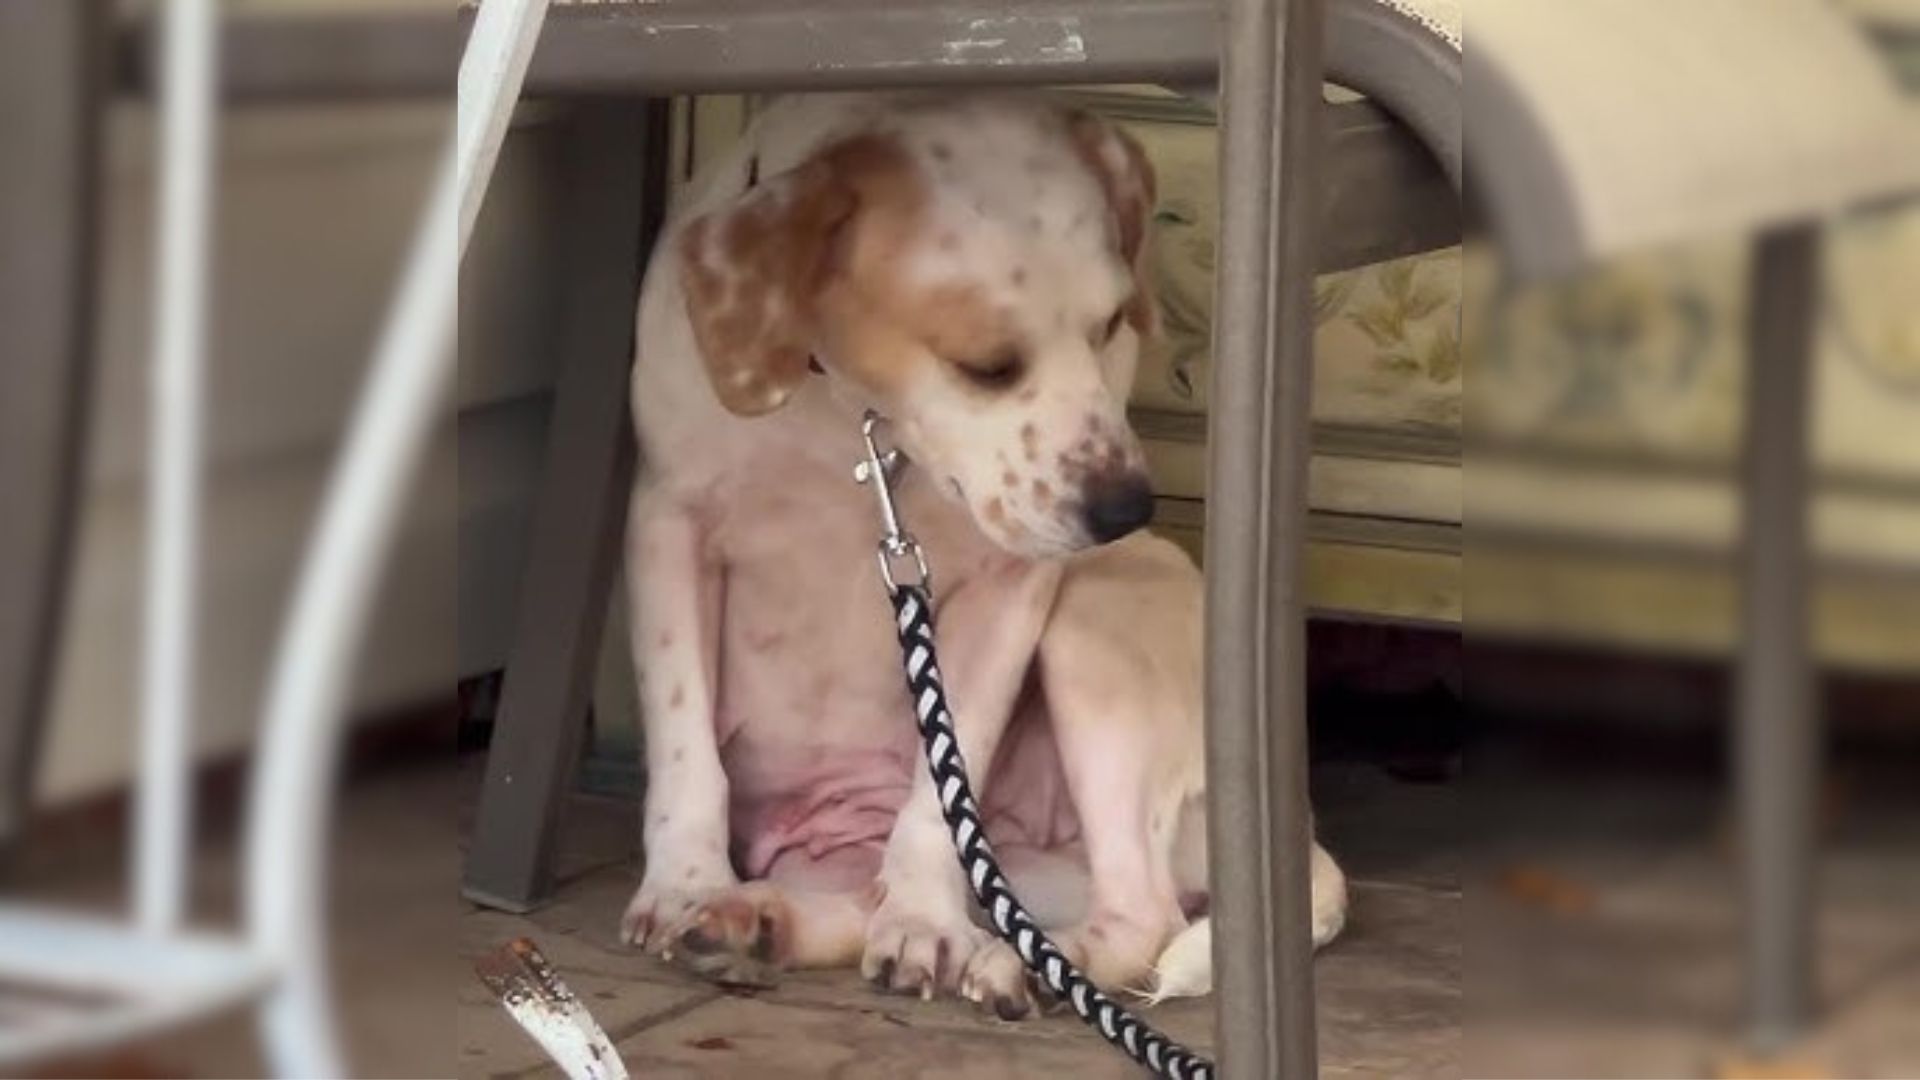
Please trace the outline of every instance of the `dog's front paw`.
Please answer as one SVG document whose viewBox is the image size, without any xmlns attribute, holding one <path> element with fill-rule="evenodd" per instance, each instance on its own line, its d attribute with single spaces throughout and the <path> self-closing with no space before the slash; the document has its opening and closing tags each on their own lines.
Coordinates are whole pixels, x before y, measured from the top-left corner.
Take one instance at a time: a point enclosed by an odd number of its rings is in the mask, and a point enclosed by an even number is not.
<svg viewBox="0 0 1920 1080">
<path fill-rule="evenodd" d="M 737 878 L 728 867 L 703 868 L 696 865 L 678 866 L 663 862 L 650 863 L 641 885 L 625 909 L 620 922 L 620 941 L 659 954 L 668 946 L 670 932 L 688 922 L 697 908 L 711 896 L 738 885 Z"/>
<path fill-rule="evenodd" d="M 659 951 L 664 958 L 687 971 L 725 986 L 773 987 L 792 956 L 793 914 L 784 894 L 769 882 L 757 881 L 718 890 L 693 907 L 685 918 L 665 929 Z"/>
<path fill-rule="evenodd" d="M 1029 989 L 1029 977 L 1023 962 L 1011 946 L 999 940 L 993 940 L 976 950 L 961 977 L 960 995 L 1001 1019 L 1011 1021 L 1023 1019 L 1034 1012 L 1034 1001 Z"/>
<path fill-rule="evenodd" d="M 869 919 L 861 966 L 862 976 L 882 989 L 898 993 L 917 994 L 926 999 L 958 991 L 963 973 L 977 950 L 988 940 L 986 933 L 973 925 L 963 909 L 940 912 L 937 906 L 916 905 L 890 894 Z"/>
</svg>

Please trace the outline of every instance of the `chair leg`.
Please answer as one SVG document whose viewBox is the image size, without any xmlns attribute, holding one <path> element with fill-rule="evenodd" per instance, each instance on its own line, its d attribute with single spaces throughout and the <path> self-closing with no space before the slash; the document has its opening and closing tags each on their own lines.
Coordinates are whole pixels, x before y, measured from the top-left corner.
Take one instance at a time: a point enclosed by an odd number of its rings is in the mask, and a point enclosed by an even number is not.
<svg viewBox="0 0 1920 1080">
<path fill-rule="evenodd" d="M 475 902 L 512 911 L 526 911 L 541 902 L 549 886 L 550 852 L 564 790 L 576 764 L 598 644 L 609 600 L 634 464 L 627 386 L 633 343 L 634 308 L 644 263 L 664 200 L 666 112 L 658 103 L 622 101 L 582 105 L 567 123 L 562 186 L 568 197 L 565 227 L 571 272 L 560 330 L 560 376 L 512 644 L 465 876 L 464 894 Z"/>
<path fill-rule="evenodd" d="M 1221 257 L 1217 273 L 1218 345 L 1212 392 L 1207 531 L 1207 714 L 1210 850 L 1249 853 L 1254 857 L 1211 859 L 1219 1062 L 1223 1076 L 1305 1080 L 1317 1075 L 1309 881 L 1310 814 L 1307 799 L 1301 562 L 1305 528 L 1311 365 L 1311 288 L 1315 270 L 1321 104 L 1322 5 L 1319 0 L 1238 0 L 1229 6 L 1223 77 Z"/>
<path fill-rule="evenodd" d="M 282 976 L 281 982 L 256 1005 L 261 1040 L 266 1052 L 271 1073 L 276 1077 L 327 1080 L 349 1075 L 339 1042 L 329 991 L 319 965 L 293 965 Z"/>
<path fill-rule="evenodd" d="M 1748 1036 L 1760 1049 L 1773 1049 L 1798 1034 L 1812 1013 L 1814 974 L 1814 815 L 1821 749 L 1809 628 L 1810 563 L 1808 547 L 1811 363 L 1816 312 L 1818 237 L 1813 226 L 1798 226 L 1765 235 L 1759 242 L 1752 277 L 1744 476 L 1743 631 L 1738 668 L 1735 768 L 1744 860 Z"/>
<path fill-rule="evenodd" d="M 0 276 L 0 326 L 6 327 L 6 356 L 0 364 L 0 491 L 6 491 L 8 512 L 0 523 L 0 847 L 14 837 L 28 808 L 60 641 L 69 558 L 74 546 L 93 363 L 94 281 L 101 118 L 104 110 L 109 13 L 99 0 L 33 0 L 0 5 L 0 96 L 10 104 L 0 112 L 0 147 L 33 147 L 33 152 L 0 153 L 0 246 L 9 270 Z"/>
</svg>

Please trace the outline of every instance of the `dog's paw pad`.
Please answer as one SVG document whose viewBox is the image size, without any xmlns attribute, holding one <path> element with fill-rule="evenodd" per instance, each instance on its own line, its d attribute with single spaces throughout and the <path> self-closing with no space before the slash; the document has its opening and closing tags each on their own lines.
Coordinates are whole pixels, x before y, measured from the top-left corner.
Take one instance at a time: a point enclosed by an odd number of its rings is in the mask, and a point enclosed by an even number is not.
<svg viewBox="0 0 1920 1080">
<path fill-rule="evenodd" d="M 662 956 L 682 969 L 724 986 L 773 987 L 791 955 L 791 911 L 780 892 L 762 881 L 721 890 L 697 905 L 682 922 L 665 932 Z"/>
</svg>

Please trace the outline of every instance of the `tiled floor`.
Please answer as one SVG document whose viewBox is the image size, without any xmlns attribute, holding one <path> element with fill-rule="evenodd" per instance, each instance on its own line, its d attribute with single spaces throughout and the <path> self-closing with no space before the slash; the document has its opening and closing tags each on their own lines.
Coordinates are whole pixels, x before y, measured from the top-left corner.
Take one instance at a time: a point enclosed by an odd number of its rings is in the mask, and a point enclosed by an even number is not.
<svg viewBox="0 0 1920 1080">
<path fill-rule="evenodd" d="M 1758 1062 L 1734 1040 L 1741 994 L 1735 852 L 1713 760 L 1676 766 L 1636 750 L 1610 757 L 1576 742 L 1574 752 L 1511 766 L 1502 754 L 1470 754 L 1468 779 L 1445 784 L 1402 784 L 1363 762 L 1315 766 L 1315 796 L 1322 835 L 1355 881 L 1348 932 L 1316 962 L 1322 1075 L 1330 1077 L 1920 1077 L 1920 793 L 1899 758 L 1870 754 L 1840 764 L 1823 834 L 1820 964 L 1823 1021 L 1803 1039 Z M 981 1018 L 962 1005 L 879 996 L 849 974 L 792 976 L 776 991 L 730 996 L 636 957 L 613 942 L 615 921 L 634 883 L 630 810 L 615 801 L 577 799 L 568 829 L 567 879 L 554 903 L 525 920 L 473 909 L 462 918 L 462 939 L 472 953 L 528 932 L 587 997 L 638 1077 L 1130 1077 L 1138 1073 L 1065 1016 L 1014 1024 Z M 476 986 L 461 991 L 460 1038 L 463 1075 L 488 1078 L 555 1074 Z M 1154 1010 L 1153 1021 L 1199 1047 L 1210 1043 L 1208 1006 L 1191 1002 Z"/>
<path fill-rule="evenodd" d="M 1329 1077 L 1915 1077 L 1920 1075 L 1920 797 L 1911 760 L 1875 754 L 1845 767 L 1823 831 L 1822 1024 L 1765 1070 L 1729 1064 L 1741 990 L 1732 848 L 1712 771 L 1656 769 L 1639 756 L 1605 759 L 1582 746 L 1571 761 L 1504 772 L 1489 753 L 1469 754 L 1467 781 L 1429 785 L 1395 782 L 1369 764 L 1318 765 L 1313 778 L 1322 835 L 1355 880 L 1350 928 L 1317 962 L 1322 1073 Z M 636 1078 L 871 1078 L 1130 1077 L 1137 1073 L 1065 1016 L 1012 1024 L 981 1018 L 964 1005 L 878 995 L 849 974 L 793 975 L 774 991 L 730 996 L 635 955 L 614 942 L 615 921 L 635 881 L 632 809 L 615 799 L 575 798 L 561 834 L 560 887 L 553 903 L 522 919 L 455 901 L 459 853 L 481 762 L 472 757 L 394 770 L 353 785 L 344 801 L 334 843 L 332 905 L 337 999 L 358 1072 L 376 1076 L 558 1076 L 474 979 L 471 958 L 519 935 L 532 936 L 609 1030 Z M 260 1076 L 264 1069 L 245 1017 L 226 1017 L 69 1076 Z M 118 892 L 115 863 L 58 841 L 16 864 L 9 888 L 72 902 L 111 902 Z M 217 923 L 234 909 L 230 844 L 204 844 L 197 877 L 201 918 Z M 1204 1047 L 1210 1040 L 1208 1005 L 1187 1002 L 1152 1012 L 1176 1036 Z"/>
<path fill-rule="evenodd" d="M 618 916 L 635 885 L 633 814 L 616 800 L 580 798 L 572 806 L 566 832 L 564 880 L 553 903 L 524 918 L 473 908 L 462 917 L 462 946 L 475 955 L 522 934 L 531 936 L 606 1027 L 634 1076 L 652 1078 L 891 1078 L 1134 1077 L 1140 1072 L 1064 1015 L 1013 1023 L 982 1017 L 964 1002 L 931 1002 L 880 994 L 849 972 L 790 974 L 776 990 L 730 995 L 635 954 L 614 941 Z M 1318 960 L 1321 1053 L 1324 1075 L 1421 1078 L 1459 1075 L 1460 977 L 1459 888 L 1444 851 L 1393 851 L 1378 843 L 1348 859 L 1355 881 L 1349 931 Z M 476 983 L 460 991 L 461 1075 L 497 1079 L 559 1075 Z M 1211 1007 L 1202 1000 L 1152 1009 L 1152 1021 L 1189 1045 L 1210 1045 Z M 1446 791 L 1391 785 L 1429 804 L 1408 814 L 1429 826 L 1445 818 Z M 1323 812 L 1323 827 L 1335 834 L 1340 814 Z M 1347 786 L 1376 786 L 1355 775 Z"/>
<path fill-rule="evenodd" d="M 1920 836 L 1920 759 L 1910 741 L 1829 753 L 1828 781 L 1817 823 L 1816 1021 L 1801 1037 L 1761 1058 L 1738 1041 L 1744 987 L 1740 839 L 1730 814 L 1719 745 L 1709 741 L 1688 761 L 1661 760 L 1658 753 L 1618 756 L 1619 743 L 1584 748 L 1578 731 L 1568 745 L 1530 759 L 1484 751 L 1476 755 L 1466 828 L 1472 868 L 1463 909 L 1468 1009 L 1463 1053 L 1466 1075 L 1489 1077 L 1605 1076 L 1834 1077 L 1920 1077 Z"/>
</svg>

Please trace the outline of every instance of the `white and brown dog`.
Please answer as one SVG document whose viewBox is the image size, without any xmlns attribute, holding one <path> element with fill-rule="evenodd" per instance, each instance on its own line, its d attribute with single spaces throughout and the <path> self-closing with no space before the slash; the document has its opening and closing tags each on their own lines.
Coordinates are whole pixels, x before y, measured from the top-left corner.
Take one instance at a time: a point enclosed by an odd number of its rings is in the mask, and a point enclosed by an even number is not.
<svg viewBox="0 0 1920 1080">
<path fill-rule="evenodd" d="M 887 603 L 876 573 L 873 497 L 851 481 L 864 409 L 880 410 L 912 463 L 897 494 L 937 576 L 942 654 L 961 742 L 994 844 L 1017 889 L 1098 985 L 1158 989 L 1194 993 L 1210 986 L 1206 923 L 1188 924 L 1205 902 L 1201 577 L 1182 551 L 1141 531 L 1153 509 L 1140 446 L 1124 414 L 1139 347 L 1155 321 L 1143 257 L 1154 179 L 1139 146 L 1105 122 L 1028 97 L 884 94 L 797 96 L 769 107 L 735 148 L 696 179 L 664 235 L 641 297 L 632 399 L 646 466 L 632 503 L 628 557 L 648 764 L 644 879 L 622 922 L 625 939 L 721 980 L 762 981 L 780 967 L 853 965 L 887 988 L 929 995 L 954 991 L 1012 1018 L 1030 1005 L 1018 958 L 978 926 L 919 751 Z M 1344 879 L 1317 845 L 1312 866 L 1316 942 L 1330 940 L 1345 919 Z"/>
</svg>

